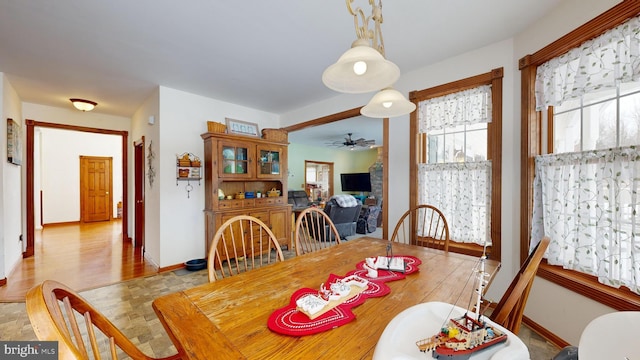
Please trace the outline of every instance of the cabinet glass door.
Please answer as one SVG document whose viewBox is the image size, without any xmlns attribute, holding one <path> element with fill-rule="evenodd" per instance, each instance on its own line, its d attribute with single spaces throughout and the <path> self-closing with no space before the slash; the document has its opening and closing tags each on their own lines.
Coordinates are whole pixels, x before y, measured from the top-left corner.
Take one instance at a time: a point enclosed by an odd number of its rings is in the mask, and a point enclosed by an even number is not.
<svg viewBox="0 0 640 360">
<path fill-rule="evenodd" d="M 259 169 L 260 175 L 280 175 L 281 172 L 280 167 L 280 152 L 276 150 L 270 150 L 260 149 L 259 152 L 259 157 L 260 165 Z"/>
<path fill-rule="evenodd" d="M 222 148 L 222 174 L 248 174 L 248 160 L 249 162 L 248 149 L 245 147 L 239 147 L 228 145 L 223 145 Z"/>
</svg>

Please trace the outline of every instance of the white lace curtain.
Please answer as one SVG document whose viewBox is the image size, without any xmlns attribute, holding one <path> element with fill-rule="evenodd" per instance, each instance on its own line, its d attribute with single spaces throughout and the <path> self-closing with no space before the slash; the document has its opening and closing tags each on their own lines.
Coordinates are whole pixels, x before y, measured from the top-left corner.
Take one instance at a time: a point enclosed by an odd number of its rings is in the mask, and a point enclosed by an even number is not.
<svg viewBox="0 0 640 360">
<path fill-rule="evenodd" d="M 441 164 L 419 164 L 419 204 L 432 204 L 441 210 L 448 222 L 450 233 L 450 238 L 460 242 L 491 246 L 490 227 L 491 172 L 491 161 L 482 161 L 478 162 L 449 163 Z"/>
<path fill-rule="evenodd" d="M 481 161 L 477 162 L 464 162 L 433 164 L 418 164 L 418 204 L 431 204 L 441 210 L 448 222 L 451 239 L 460 242 L 491 246 L 490 229 L 491 179 L 491 161 Z M 420 133 L 466 125 L 491 122 L 492 106 L 491 85 L 484 85 L 420 102 L 418 116 Z"/>
<path fill-rule="evenodd" d="M 534 202 L 532 233 L 532 242 L 536 242 L 545 235 L 552 239 L 547 251 L 547 257 L 549 264 L 597 276 L 601 283 L 616 287 L 623 285 L 640 294 L 640 203 L 638 197 L 640 193 L 640 150 L 636 147 L 619 148 L 575 153 L 553 154 L 538 156 L 535 163 Z"/>
<path fill-rule="evenodd" d="M 491 85 L 484 85 L 475 88 L 458 92 L 444 96 L 426 100 L 419 103 L 419 132 L 424 133 L 430 130 L 438 130 L 447 127 L 452 127 L 460 125 L 468 125 L 485 122 L 491 122 L 492 104 L 491 89 Z"/>
<path fill-rule="evenodd" d="M 640 77 L 640 17 L 635 17 L 574 49 L 565 54 L 555 58 L 537 67 L 535 88 L 536 98 L 536 110 L 543 110 L 550 106 L 557 106 L 562 104 L 565 100 L 577 98 L 585 94 L 597 91 L 602 88 L 614 88 L 618 82 L 638 81 Z"/>
</svg>

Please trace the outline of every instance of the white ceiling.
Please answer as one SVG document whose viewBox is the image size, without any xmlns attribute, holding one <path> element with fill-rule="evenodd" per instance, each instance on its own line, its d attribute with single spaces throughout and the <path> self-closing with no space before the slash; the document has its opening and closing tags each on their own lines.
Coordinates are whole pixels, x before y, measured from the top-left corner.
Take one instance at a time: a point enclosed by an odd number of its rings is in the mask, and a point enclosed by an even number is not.
<svg viewBox="0 0 640 360">
<path fill-rule="evenodd" d="M 23 101 L 61 107 L 71 106 L 68 99 L 74 97 L 84 98 L 99 102 L 95 112 L 130 117 L 159 84 L 160 85 L 278 114 L 338 95 L 321 83 L 321 75 L 325 68 L 336 60 L 355 40 L 354 22 L 342 0 L 303 1 L 297 0 L 242 1 L 188 0 L 120 0 L 98 1 L 76 0 L 0 0 L 0 67 Z M 382 11 L 384 19 L 382 26 L 387 57 L 405 72 L 511 37 L 560 4 L 561 0 L 402 0 L 384 2 Z M 370 15 L 370 7 L 365 0 L 354 0 L 354 6 L 361 6 Z M 364 128 L 360 126 L 343 132 L 352 131 L 357 138 Z"/>
</svg>

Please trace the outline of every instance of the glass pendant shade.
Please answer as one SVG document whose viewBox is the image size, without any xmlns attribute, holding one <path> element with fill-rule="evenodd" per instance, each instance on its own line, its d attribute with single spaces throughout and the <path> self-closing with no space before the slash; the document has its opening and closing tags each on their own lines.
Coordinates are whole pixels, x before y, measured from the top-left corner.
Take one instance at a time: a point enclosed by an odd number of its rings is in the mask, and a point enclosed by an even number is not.
<svg viewBox="0 0 640 360">
<path fill-rule="evenodd" d="M 77 109 L 84 112 L 93 110 L 97 103 L 89 100 L 73 98 L 70 100 L 76 109 Z"/>
<path fill-rule="evenodd" d="M 336 91 L 344 93 L 365 93 L 375 91 L 388 86 L 396 82 L 400 76 L 400 69 L 392 62 L 385 59 L 378 51 L 371 47 L 364 41 L 357 40 L 352 47 L 341 56 L 336 63 L 328 67 L 324 72 L 322 76 L 323 83 L 329 88 Z"/>
<path fill-rule="evenodd" d="M 416 109 L 416 105 L 408 100 L 398 91 L 389 87 L 380 91 L 372 98 L 368 104 L 361 109 L 361 114 L 368 117 L 375 118 L 388 118 L 400 116 L 408 114 L 412 112 Z"/>
</svg>

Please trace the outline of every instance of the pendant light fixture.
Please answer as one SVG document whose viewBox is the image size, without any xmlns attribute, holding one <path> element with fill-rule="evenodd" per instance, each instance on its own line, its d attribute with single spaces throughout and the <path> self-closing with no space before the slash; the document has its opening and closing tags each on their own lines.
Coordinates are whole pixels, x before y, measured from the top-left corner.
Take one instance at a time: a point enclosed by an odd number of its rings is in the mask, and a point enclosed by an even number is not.
<svg viewBox="0 0 640 360">
<path fill-rule="evenodd" d="M 322 76 L 323 83 L 329 88 L 336 91 L 346 93 L 365 93 L 383 89 L 373 97 L 371 101 L 361 110 L 361 114 L 368 117 L 385 118 L 405 115 L 415 110 L 416 106 L 405 98 L 402 94 L 391 87 L 400 77 L 400 71 L 397 65 L 385 58 L 384 43 L 380 26 L 383 21 L 381 0 L 376 5 L 374 0 L 368 0 L 372 8 L 371 16 L 365 16 L 364 11 L 359 7 L 354 10 L 350 4 L 355 0 L 346 0 L 348 11 L 354 17 L 354 21 L 357 39 L 353 42 L 352 47 L 341 56 L 336 63 L 328 67 L 324 72 Z M 371 20 L 374 24 L 374 30 L 369 30 L 368 25 Z"/>
<path fill-rule="evenodd" d="M 363 107 L 360 111 L 362 115 L 373 118 L 389 118 L 404 115 L 412 112 L 416 109 L 416 105 L 408 100 L 398 91 L 390 87 L 388 87 L 376 93 L 369 103 Z"/>
<path fill-rule="evenodd" d="M 68 100 L 70 100 L 76 109 L 85 112 L 93 110 L 97 103 L 93 101 L 82 99 L 76 98 L 72 98 Z"/>
</svg>

